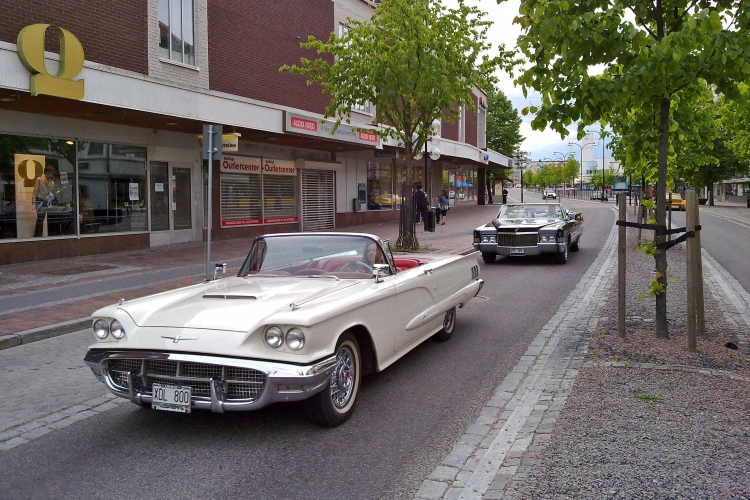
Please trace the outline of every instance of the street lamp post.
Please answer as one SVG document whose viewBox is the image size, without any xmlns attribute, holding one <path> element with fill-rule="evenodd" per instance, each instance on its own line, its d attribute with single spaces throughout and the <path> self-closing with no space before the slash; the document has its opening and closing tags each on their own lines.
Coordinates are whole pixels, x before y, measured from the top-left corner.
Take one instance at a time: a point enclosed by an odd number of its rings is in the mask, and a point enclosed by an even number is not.
<svg viewBox="0 0 750 500">
<path fill-rule="evenodd" d="M 582 183 L 583 174 L 582 172 L 583 168 L 582 161 L 583 163 L 582 156 L 582 151 L 584 147 L 591 145 L 595 145 L 595 142 L 591 142 L 581 145 L 577 144 L 579 143 L 570 142 L 569 141 L 568 145 L 574 145 L 578 147 L 581 151 L 580 175 L 579 189 L 582 191 Z"/>
</svg>

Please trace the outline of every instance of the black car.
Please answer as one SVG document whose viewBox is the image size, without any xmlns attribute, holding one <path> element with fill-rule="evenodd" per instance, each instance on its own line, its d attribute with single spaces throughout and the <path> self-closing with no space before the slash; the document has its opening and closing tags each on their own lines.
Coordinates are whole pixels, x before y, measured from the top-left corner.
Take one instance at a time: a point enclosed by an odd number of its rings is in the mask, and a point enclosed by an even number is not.
<svg viewBox="0 0 750 500">
<path fill-rule="evenodd" d="M 561 203 L 527 203 L 525 204 L 503 205 L 493 221 L 474 230 L 473 237 L 473 246 L 475 250 L 480 251 L 485 263 L 495 262 L 497 255 L 518 257 L 548 253 L 554 255 L 559 263 L 564 264 L 568 259 L 568 251 L 578 251 L 583 225 L 583 215 L 565 209 Z"/>
</svg>

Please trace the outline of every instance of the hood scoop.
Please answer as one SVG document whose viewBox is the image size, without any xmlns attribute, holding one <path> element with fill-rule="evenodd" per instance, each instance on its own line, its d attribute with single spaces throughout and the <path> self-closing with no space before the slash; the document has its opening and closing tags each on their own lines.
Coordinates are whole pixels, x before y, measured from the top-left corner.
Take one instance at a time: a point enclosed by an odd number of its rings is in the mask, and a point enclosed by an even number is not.
<svg viewBox="0 0 750 500">
<path fill-rule="evenodd" d="M 258 299 L 257 295 L 253 294 L 231 293 L 210 293 L 208 294 L 204 294 L 201 298 L 208 299 L 233 299 L 252 300 L 256 300 Z"/>
</svg>

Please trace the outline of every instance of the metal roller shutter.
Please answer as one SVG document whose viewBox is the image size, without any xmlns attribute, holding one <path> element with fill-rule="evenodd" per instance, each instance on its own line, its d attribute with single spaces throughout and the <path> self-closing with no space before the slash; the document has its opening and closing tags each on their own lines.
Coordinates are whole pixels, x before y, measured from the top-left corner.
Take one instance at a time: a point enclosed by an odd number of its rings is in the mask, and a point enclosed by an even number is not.
<svg viewBox="0 0 750 500">
<path fill-rule="evenodd" d="M 322 231 L 335 229 L 335 199 L 334 172 L 322 170 L 301 170 L 302 206 L 302 231 Z"/>
</svg>

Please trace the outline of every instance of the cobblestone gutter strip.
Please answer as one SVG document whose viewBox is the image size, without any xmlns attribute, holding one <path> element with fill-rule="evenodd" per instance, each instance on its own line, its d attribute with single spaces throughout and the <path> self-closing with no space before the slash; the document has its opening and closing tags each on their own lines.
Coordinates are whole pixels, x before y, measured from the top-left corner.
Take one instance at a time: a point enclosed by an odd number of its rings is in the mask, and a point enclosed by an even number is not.
<svg viewBox="0 0 750 500">
<path fill-rule="evenodd" d="M 695 373 L 704 375 L 719 376 L 726 377 L 733 380 L 740 380 L 750 382 L 750 377 L 740 375 L 734 372 L 721 370 L 705 369 L 695 367 L 678 365 L 669 365 L 649 363 L 615 362 L 584 362 L 581 368 L 595 368 L 599 367 L 610 368 L 650 369 L 652 370 L 669 371 L 691 373 Z"/>
<path fill-rule="evenodd" d="M 9 450 L 17 446 L 21 445 L 55 430 L 63 428 L 90 417 L 113 408 L 127 400 L 110 394 L 106 394 L 76 405 L 10 429 L 0 432 L 0 451 Z"/>
<path fill-rule="evenodd" d="M 416 499 L 486 499 L 501 498 L 505 484 L 510 478 L 524 473 L 520 467 L 520 456 L 549 439 L 557 416 L 564 405 L 584 357 L 588 341 L 598 322 L 597 312 L 607 296 L 612 282 L 612 273 L 616 259 L 616 232 L 614 226 L 605 244 L 597 258 L 555 314 L 537 336 L 519 362 L 501 384 L 494 395 L 481 411 L 480 415 L 441 463 L 423 483 L 415 495 Z"/>
<path fill-rule="evenodd" d="M 750 353 L 749 339 L 750 331 L 750 295 L 737 280 L 732 277 L 709 253 L 702 249 L 704 284 L 714 296 L 720 299 L 718 304 L 726 320 L 733 326 L 737 327 L 737 334 L 740 339 L 740 346 L 746 353 Z"/>
</svg>

